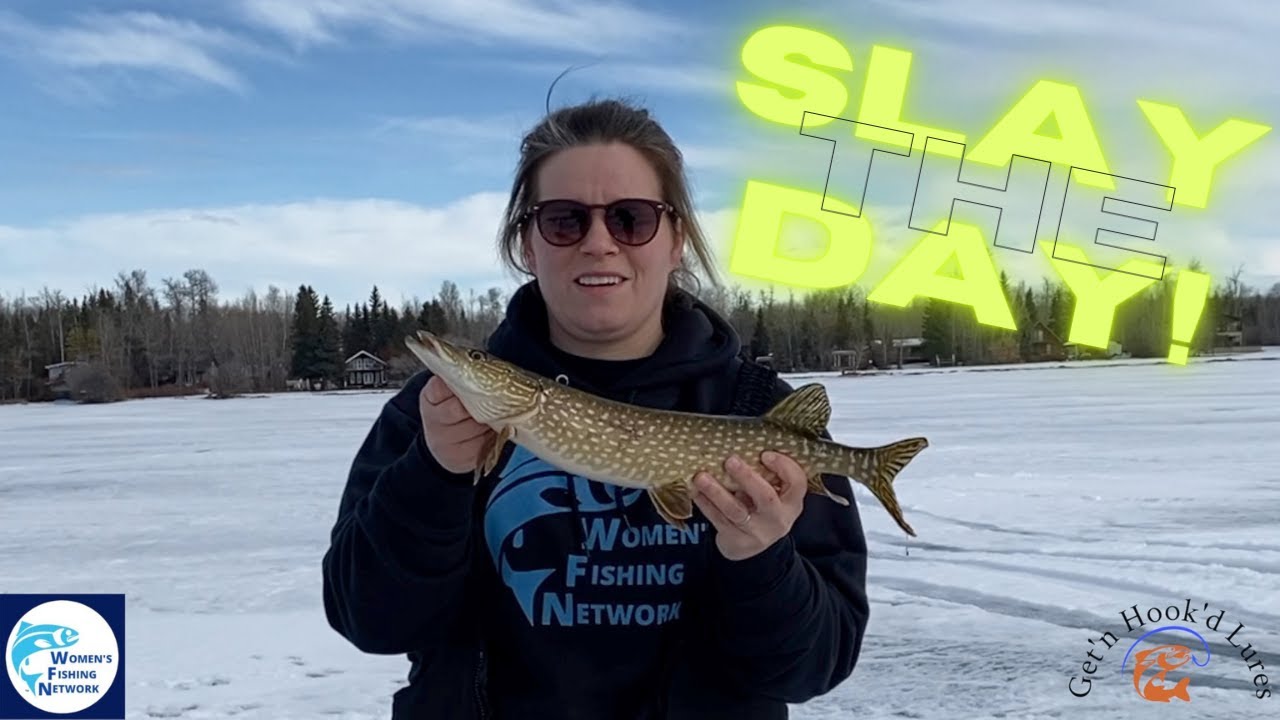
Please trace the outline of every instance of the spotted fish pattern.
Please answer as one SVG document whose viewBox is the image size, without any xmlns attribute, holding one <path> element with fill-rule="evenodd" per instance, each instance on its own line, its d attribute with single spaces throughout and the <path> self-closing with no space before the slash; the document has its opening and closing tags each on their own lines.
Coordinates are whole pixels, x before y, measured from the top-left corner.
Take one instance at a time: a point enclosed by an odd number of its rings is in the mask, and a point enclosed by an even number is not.
<svg viewBox="0 0 1280 720">
<path fill-rule="evenodd" d="M 821 481 L 824 474 L 844 475 L 867 487 L 906 534 L 917 534 L 904 518 L 892 483 L 898 474 L 929 443 L 925 437 L 914 437 L 878 447 L 852 447 L 822 437 L 832 413 L 824 386 L 814 383 L 800 387 L 760 417 L 726 416 L 649 409 L 596 396 L 517 367 L 482 350 L 455 345 L 427 331 L 406 338 L 406 345 L 430 370 L 446 382 L 473 417 L 497 431 L 491 443 L 481 451 L 475 479 L 493 470 L 507 442 L 516 442 L 555 467 L 582 477 L 627 488 L 645 489 L 664 520 L 682 529 L 692 514 L 692 480 L 700 472 L 706 472 L 731 492 L 739 489 L 722 464 L 732 454 L 738 455 L 775 486 L 779 480 L 759 460 L 763 451 L 772 450 L 792 457 L 808 475 L 808 491 L 848 507 L 850 501 L 833 493 Z"/>
</svg>

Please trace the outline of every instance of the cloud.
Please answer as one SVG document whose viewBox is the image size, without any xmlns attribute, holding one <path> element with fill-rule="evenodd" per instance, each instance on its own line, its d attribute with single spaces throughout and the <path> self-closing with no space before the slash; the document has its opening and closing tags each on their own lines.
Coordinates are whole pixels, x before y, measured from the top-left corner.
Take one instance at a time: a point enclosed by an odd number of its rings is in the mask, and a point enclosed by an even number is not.
<svg viewBox="0 0 1280 720">
<path fill-rule="evenodd" d="M 533 47 L 562 51 L 598 52 L 601 47 L 648 52 L 656 41 L 686 36 L 691 29 L 671 18 L 615 2 L 582 3 L 571 0 L 543 0 L 536 2 L 520 0 L 241 0 L 239 7 L 245 20 L 281 35 L 298 48 L 339 43 L 349 33 L 359 29 L 370 30 L 388 38 L 405 41 L 462 41 L 474 44 Z"/>
<path fill-rule="evenodd" d="M 1091 91 L 1097 87 L 1180 94 L 1196 87 L 1196 95 L 1210 94 L 1209 103 L 1235 102 L 1242 97 L 1276 97 L 1276 90 L 1265 69 L 1275 64 L 1274 38 L 1280 30 L 1280 17 L 1267 2 L 1251 0 L 1155 0 L 1119 3 L 1096 0 L 1048 0 L 1032 3 L 1015 0 L 872 0 L 887 20 L 913 23 L 925 30 L 910 36 L 909 44 L 935 47 L 948 56 L 949 73 L 975 74 L 997 62 L 1013 62 L 1020 72 L 1033 68 L 1051 75 L 1063 70 L 1079 76 Z"/>
<path fill-rule="evenodd" d="M 374 283 L 390 298 L 433 295 L 444 278 L 478 288 L 508 283 L 496 261 L 494 241 L 505 197 L 497 193 L 478 193 L 436 208 L 377 199 L 341 200 L 322 199 L 285 204 L 173 209 L 89 216 L 42 227 L 0 227 L 0 256 L 7 258 L 0 270 L 0 292 L 6 294 L 31 293 L 46 285 L 76 297 L 94 286 L 109 286 L 117 272 L 140 268 L 157 281 L 195 267 L 207 270 L 228 297 L 237 296 L 252 286 L 262 292 L 270 282 L 288 290 L 302 283 L 313 284 L 320 294 L 329 294 L 339 306 L 362 299 Z"/>
<path fill-rule="evenodd" d="M 1076 42 L 1082 39 L 1101 43 L 1115 38 L 1146 39 L 1169 45 L 1194 45 L 1219 48 L 1223 42 L 1260 41 L 1271 37 L 1280 27 L 1280 21 L 1267 3 L 1254 0 L 1221 0 L 1209 4 L 1198 0 L 1115 3 L 1084 0 L 1049 0 L 1033 3 L 1016 0 L 908 0 L 873 0 L 879 5 L 895 14 L 913 17 L 942 26 L 985 30 L 1007 35 Z"/>
<path fill-rule="evenodd" d="M 262 294 L 271 283 L 289 293 L 305 282 L 340 307 L 364 300 L 375 283 L 391 302 L 434 296 L 445 279 L 455 281 L 465 293 L 495 286 L 509 291 L 520 281 L 500 266 L 494 241 L 506 196 L 485 191 L 436 208 L 377 199 L 347 200 L 324 199 L 284 204 L 169 209 L 88 216 L 38 227 L 0 226 L 0 256 L 7 258 L 0 270 L 0 296 L 33 295 L 45 287 L 76 298 L 98 287 L 111 287 L 117 273 L 143 268 L 154 286 L 191 268 L 205 269 L 217 283 L 223 300 L 235 299 L 251 288 Z M 736 206 L 701 209 L 698 215 L 708 240 L 720 279 L 726 283 L 758 288 L 761 284 L 730 275 L 727 270 L 738 214 Z"/>
<path fill-rule="evenodd" d="M 508 0 L 240 0 L 223 27 L 150 12 L 87 12 L 46 24 L 0 10 L 0 52 L 27 66 L 48 92 L 70 101 L 106 101 L 110 89 L 151 90 L 179 83 L 205 85 L 243 94 L 252 82 L 235 64 L 254 57 L 290 62 L 278 45 L 281 38 L 299 53 L 318 46 L 342 44 L 369 30 L 381 40 L 442 45 L 463 43 L 490 51 L 537 49 L 579 55 L 622 57 L 649 53 L 664 45 L 677 46 L 693 37 L 694 28 L 673 18 L 616 2 L 592 4 L 555 0 L 532 2 Z M 711 89 L 721 81 L 699 69 L 638 65 L 606 70 L 614 77 L 630 77 L 642 86 Z"/>
<path fill-rule="evenodd" d="M 78 15 L 67 25 L 45 25 L 34 23 L 10 13 L 0 13 L 0 48 L 39 73 L 51 68 L 65 73 L 61 79 L 67 85 L 52 90 L 65 95 L 70 90 L 102 95 L 94 89 L 104 81 L 128 82 L 133 73 L 178 82 L 193 82 L 242 93 L 247 87 L 245 79 L 227 61 L 226 56 L 263 52 L 248 40 L 223 30 L 147 12 L 127 12 L 115 14 L 94 13 Z M 95 73 L 91 83 L 81 73 Z"/>
<path fill-rule="evenodd" d="M 395 135 L 399 138 L 406 135 L 432 142 L 447 143 L 454 141 L 499 141 L 517 144 L 534 118 L 498 117 L 487 114 L 478 114 L 474 116 L 453 115 L 431 116 L 403 116 L 383 118 L 377 122 L 373 133 L 380 136 Z"/>
<path fill-rule="evenodd" d="M 549 88 L 563 72 L 570 71 L 557 81 L 551 99 L 552 106 L 585 99 L 589 95 L 611 95 L 634 96 L 647 91 L 656 91 L 666 95 L 690 96 L 720 101 L 734 93 L 736 77 L 731 69 L 693 62 L 675 61 L 669 63 L 645 61 L 628 57 L 608 57 L 601 55 L 597 46 L 586 54 L 590 57 L 579 60 L 548 60 L 476 58 L 453 59 L 447 62 L 470 70 L 485 69 L 504 74 L 516 73 L 537 78 L 540 87 Z"/>
<path fill-rule="evenodd" d="M 464 293 L 496 287 L 508 292 L 519 281 L 499 264 L 494 239 L 506 196 L 498 192 L 481 192 L 435 207 L 378 199 L 322 199 L 282 204 L 179 208 L 88 216 L 36 227 L 0 226 L 0 296 L 34 295 L 45 287 L 77 298 L 97 287 L 111 287 L 117 273 L 143 268 L 154 286 L 191 268 L 205 269 L 218 284 L 222 299 L 235 299 L 251 288 L 262 294 L 272 283 L 288 294 L 306 282 L 340 308 L 364 300 L 374 284 L 391 303 L 434 297 L 445 280 L 456 282 Z M 1209 221 L 1161 228 L 1160 253 L 1169 255 L 1174 267 L 1184 267 L 1193 257 L 1202 261 L 1216 284 L 1241 265 L 1248 271 L 1241 279 L 1264 292 L 1280 279 L 1280 254 L 1266 237 L 1241 237 Z M 867 208 L 873 227 L 870 264 L 857 283 L 865 289 L 873 288 L 922 236 L 906 228 L 907 206 L 877 205 Z M 769 284 L 728 272 L 740 210 L 735 199 L 699 210 L 698 217 L 709 240 L 720 281 L 753 291 Z M 1015 280 L 1025 279 L 1035 284 L 1054 273 L 1045 258 L 995 249 L 992 260 Z M 780 252 L 809 253 L 817 250 L 811 240 L 826 241 L 819 227 L 791 227 L 779 244 Z"/>
</svg>

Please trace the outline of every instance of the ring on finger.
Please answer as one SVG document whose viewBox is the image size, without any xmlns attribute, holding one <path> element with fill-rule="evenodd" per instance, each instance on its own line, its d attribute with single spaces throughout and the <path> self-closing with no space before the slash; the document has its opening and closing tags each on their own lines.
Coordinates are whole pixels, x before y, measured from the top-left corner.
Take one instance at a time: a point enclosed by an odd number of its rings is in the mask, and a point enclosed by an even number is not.
<svg viewBox="0 0 1280 720">
<path fill-rule="evenodd" d="M 749 510 L 746 516 L 743 520 L 736 523 L 739 526 L 744 526 L 752 519 L 752 514 Z"/>
</svg>

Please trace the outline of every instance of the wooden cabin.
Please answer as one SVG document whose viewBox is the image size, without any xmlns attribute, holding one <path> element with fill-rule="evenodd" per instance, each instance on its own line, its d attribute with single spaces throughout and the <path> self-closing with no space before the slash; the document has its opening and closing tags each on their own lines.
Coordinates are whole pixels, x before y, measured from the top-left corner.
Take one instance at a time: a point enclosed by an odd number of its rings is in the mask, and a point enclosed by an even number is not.
<svg viewBox="0 0 1280 720">
<path fill-rule="evenodd" d="M 387 383 L 387 370 L 390 364 L 366 351 L 361 350 L 344 361 L 344 388 L 372 388 L 385 387 Z"/>
</svg>

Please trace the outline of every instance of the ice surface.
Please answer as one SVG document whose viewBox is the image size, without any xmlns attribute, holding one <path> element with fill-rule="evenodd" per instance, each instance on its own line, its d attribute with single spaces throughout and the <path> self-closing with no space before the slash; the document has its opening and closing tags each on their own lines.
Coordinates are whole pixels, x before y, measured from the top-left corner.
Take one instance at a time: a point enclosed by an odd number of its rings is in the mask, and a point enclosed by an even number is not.
<svg viewBox="0 0 1280 720">
<path fill-rule="evenodd" d="M 1257 700 L 1247 664 L 1223 634 L 1244 622 L 1236 643 L 1251 643 L 1280 690 L 1280 361 L 1280 348 L 1262 353 L 1177 366 L 1148 362 L 932 370 L 866 377 L 794 377 L 793 383 L 823 381 L 833 398 L 833 435 L 846 443 L 870 445 L 925 434 L 932 445 L 901 474 L 897 487 L 907 518 L 921 536 L 909 542 L 864 489 L 857 496 L 871 547 L 872 623 L 856 673 L 833 693 L 794 709 L 794 718 L 1244 718 L 1280 716 L 1280 699 Z M 403 658 L 361 654 L 326 626 L 321 604 L 319 565 L 352 455 L 388 395 L 384 393 L 281 394 L 232 400 L 162 399 L 101 406 L 40 405 L 0 407 L 0 592 L 122 592 L 128 595 L 126 679 L 129 717 L 382 718 L 409 665 Z M 1119 665 L 1132 640 L 1120 612 L 1184 604 L 1227 611 L 1219 633 L 1208 632 L 1213 660 L 1192 674 L 1192 704 L 1142 702 Z M 1110 629 L 1121 641 L 1107 653 L 1088 698 L 1074 698 L 1067 689 L 1095 639 Z"/>
</svg>

